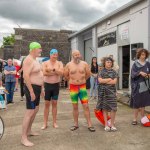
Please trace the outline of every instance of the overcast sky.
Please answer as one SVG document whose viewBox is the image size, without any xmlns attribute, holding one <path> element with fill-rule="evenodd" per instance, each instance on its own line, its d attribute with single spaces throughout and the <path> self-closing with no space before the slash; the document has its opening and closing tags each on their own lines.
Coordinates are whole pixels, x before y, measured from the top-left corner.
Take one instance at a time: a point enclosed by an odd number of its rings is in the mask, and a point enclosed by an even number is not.
<svg viewBox="0 0 150 150">
<path fill-rule="evenodd" d="M 2 37 L 14 32 L 13 28 L 20 26 L 23 28 L 30 28 L 55 29 L 64 29 L 79 30 L 107 14 L 121 6 L 127 3 L 132 0 L 0 0 L 0 44 L 2 41 Z"/>
</svg>

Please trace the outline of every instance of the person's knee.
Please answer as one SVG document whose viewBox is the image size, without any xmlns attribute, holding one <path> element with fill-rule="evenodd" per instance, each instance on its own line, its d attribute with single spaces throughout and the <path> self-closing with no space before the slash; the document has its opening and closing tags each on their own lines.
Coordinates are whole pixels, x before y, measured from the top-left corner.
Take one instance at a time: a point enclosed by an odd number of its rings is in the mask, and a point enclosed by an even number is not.
<svg viewBox="0 0 150 150">
<path fill-rule="evenodd" d="M 84 104 L 83 107 L 85 111 L 89 111 L 89 107 L 88 104 Z"/>
<path fill-rule="evenodd" d="M 29 118 L 33 117 L 33 116 L 35 112 L 34 108 L 33 110 L 28 109 L 26 115 L 26 117 L 30 117 Z"/>
<path fill-rule="evenodd" d="M 78 111 L 78 105 L 73 105 L 73 109 L 74 111 Z"/>
<path fill-rule="evenodd" d="M 57 107 L 57 100 L 53 100 L 52 103 L 52 107 Z"/>
<path fill-rule="evenodd" d="M 47 108 L 47 110 L 50 106 L 50 101 L 45 101 L 45 108 Z"/>
<path fill-rule="evenodd" d="M 39 110 L 39 106 L 36 106 L 35 111 L 36 114 Z"/>
</svg>

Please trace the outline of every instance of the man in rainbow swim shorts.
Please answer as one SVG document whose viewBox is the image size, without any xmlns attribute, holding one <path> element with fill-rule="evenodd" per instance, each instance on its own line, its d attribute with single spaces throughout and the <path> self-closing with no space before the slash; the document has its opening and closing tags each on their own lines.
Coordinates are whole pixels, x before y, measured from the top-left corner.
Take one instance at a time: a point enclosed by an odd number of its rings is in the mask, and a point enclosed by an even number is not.
<svg viewBox="0 0 150 150">
<path fill-rule="evenodd" d="M 94 126 L 93 128 L 92 125 L 90 117 L 90 113 L 88 103 L 88 97 L 86 89 L 86 81 L 90 76 L 90 72 L 88 64 L 84 61 L 81 61 L 80 59 L 80 55 L 81 57 L 79 50 L 73 50 L 72 53 L 72 58 L 71 62 L 67 63 L 66 68 L 65 66 L 64 74 L 65 78 L 69 81 L 70 87 L 70 94 L 73 106 L 73 112 L 74 122 L 74 126 L 71 127 L 71 131 L 73 131 L 79 128 L 78 123 L 78 114 L 79 116 L 78 107 L 78 98 L 79 98 L 83 106 L 84 112 L 88 125 L 88 127 L 89 131 L 94 132 L 95 132 Z"/>
</svg>

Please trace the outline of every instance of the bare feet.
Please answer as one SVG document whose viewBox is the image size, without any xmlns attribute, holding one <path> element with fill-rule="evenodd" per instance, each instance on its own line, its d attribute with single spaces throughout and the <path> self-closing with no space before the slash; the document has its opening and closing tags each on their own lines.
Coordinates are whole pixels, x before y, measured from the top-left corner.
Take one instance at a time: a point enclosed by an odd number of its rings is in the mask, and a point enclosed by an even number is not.
<svg viewBox="0 0 150 150">
<path fill-rule="evenodd" d="M 45 126 L 45 125 L 40 128 L 43 130 L 44 130 L 49 126 Z"/>
<path fill-rule="evenodd" d="M 28 136 L 39 136 L 40 134 L 36 132 L 32 132 L 32 130 L 29 134 L 28 132 Z"/>
<path fill-rule="evenodd" d="M 58 126 L 55 122 L 53 125 L 54 128 L 58 128 Z"/>
<path fill-rule="evenodd" d="M 27 147 L 31 147 L 35 145 L 34 144 L 26 139 L 22 140 L 24 139 L 21 139 L 21 143 L 25 146 Z"/>
</svg>

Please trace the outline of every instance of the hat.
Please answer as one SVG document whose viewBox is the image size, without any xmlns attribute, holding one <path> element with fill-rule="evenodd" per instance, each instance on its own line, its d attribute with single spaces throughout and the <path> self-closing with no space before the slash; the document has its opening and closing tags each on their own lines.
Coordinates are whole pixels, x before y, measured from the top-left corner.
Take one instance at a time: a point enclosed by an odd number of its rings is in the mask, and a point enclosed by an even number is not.
<svg viewBox="0 0 150 150">
<path fill-rule="evenodd" d="M 41 47 L 41 45 L 37 42 L 31 42 L 29 46 L 30 52 L 35 49 L 40 49 Z"/>
<path fill-rule="evenodd" d="M 58 50 L 56 49 L 51 49 L 50 51 L 50 55 L 57 54 L 58 52 Z"/>
</svg>

